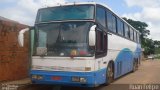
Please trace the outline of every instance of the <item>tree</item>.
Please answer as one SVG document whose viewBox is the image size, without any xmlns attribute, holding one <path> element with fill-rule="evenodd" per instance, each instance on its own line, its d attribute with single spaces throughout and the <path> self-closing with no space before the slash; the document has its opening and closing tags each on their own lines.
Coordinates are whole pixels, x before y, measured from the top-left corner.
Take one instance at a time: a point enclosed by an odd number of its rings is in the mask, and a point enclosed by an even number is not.
<svg viewBox="0 0 160 90">
<path fill-rule="evenodd" d="M 144 55 L 148 55 L 155 54 L 155 48 L 154 41 L 152 39 L 146 38 L 145 37 L 145 42 L 143 46 L 143 47 L 145 51 L 144 50 Z"/>
<path fill-rule="evenodd" d="M 156 48 L 160 48 L 160 41 L 155 40 L 154 43 L 154 44 Z"/>
<path fill-rule="evenodd" d="M 155 50 L 155 56 L 156 54 L 158 58 L 160 55 L 160 41 L 155 40 L 154 42 Z"/>
</svg>

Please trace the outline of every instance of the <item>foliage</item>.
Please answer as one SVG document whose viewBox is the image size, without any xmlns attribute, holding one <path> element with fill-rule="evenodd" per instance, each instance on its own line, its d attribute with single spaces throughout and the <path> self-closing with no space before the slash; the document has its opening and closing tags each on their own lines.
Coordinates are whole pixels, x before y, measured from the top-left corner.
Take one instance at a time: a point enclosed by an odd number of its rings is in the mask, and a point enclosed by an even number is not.
<svg viewBox="0 0 160 90">
<path fill-rule="evenodd" d="M 147 38 L 143 39 L 145 40 L 143 44 L 142 45 L 145 51 L 144 50 L 144 55 L 146 55 L 155 54 L 155 50 L 154 41 L 151 39 Z"/>
<path fill-rule="evenodd" d="M 155 40 L 154 42 L 155 50 L 155 54 L 157 59 L 160 59 L 160 41 Z"/>
</svg>

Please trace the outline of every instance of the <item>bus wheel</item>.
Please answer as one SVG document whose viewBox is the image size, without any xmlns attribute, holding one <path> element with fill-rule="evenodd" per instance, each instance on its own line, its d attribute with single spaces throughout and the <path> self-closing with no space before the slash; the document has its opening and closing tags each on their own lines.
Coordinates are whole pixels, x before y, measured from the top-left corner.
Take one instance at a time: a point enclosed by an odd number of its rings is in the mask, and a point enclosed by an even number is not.
<svg viewBox="0 0 160 90">
<path fill-rule="evenodd" d="M 136 59 L 133 63 L 133 68 L 132 72 L 135 72 L 138 68 L 138 62 L 137 64 Z"/>
<path fill-rule="evenodd" d="M 114 70 L 112 62 L 111 64 L 110 62 L 107 68 L 106 77 L 106 81 L 105 85 L 107 85 L 111 83 L 112 81 L 113 83 L 114 77 Z"/>
</svg>

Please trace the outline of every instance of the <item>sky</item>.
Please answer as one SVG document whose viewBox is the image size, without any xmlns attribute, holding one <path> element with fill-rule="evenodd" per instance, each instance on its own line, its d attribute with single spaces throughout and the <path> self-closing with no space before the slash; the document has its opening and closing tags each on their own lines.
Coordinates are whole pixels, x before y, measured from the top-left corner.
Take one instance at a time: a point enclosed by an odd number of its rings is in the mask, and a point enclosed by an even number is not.
<svg viewBox="0 0 160 90">
<path fill-rule="evenodd" d="M 160 40 L 160 0 L 0 0 L 0 16 L 13 20 L 20 22 L 20 23 L 32 26 L 34 25 L 36 14 L 38 9 L 43 7 L 56 5 L 56 4 L 60 3 L 73 2 L 85 2 L 92 1 L 101 3 L 105 4 L 112 9 L 115 13 L 121 17 L 126 17 L 134 20 L 146 22 L 149 26 L 147 29 L 149 29 L 151 34 L 149 37 L 155 40 Z"/>
</svg>

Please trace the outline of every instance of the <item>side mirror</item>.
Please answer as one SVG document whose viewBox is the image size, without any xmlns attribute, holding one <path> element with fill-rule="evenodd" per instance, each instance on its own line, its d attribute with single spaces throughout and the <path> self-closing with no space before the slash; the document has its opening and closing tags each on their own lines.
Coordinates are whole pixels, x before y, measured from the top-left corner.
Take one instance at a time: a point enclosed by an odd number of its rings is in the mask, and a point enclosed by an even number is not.
<svg viewBox="0 0 160 90">
<path fill-rule="evenodd" d="M 95 46 L 96 42 L 96 30 L 95 32 L 97 25 L 93 25 L 90 29 L 89 34 L 89 46 Z"/>
<path fill-rule="evenodd" d="M 26 29 L 22 29 L 19 33 L 18 38 L 18 42 L 21 48 L 22 46 L 23 48 L 24 42 L 24 34 L 25 32 L 31 30 L 28 28 L 24 28 Z"/>
</svg>

